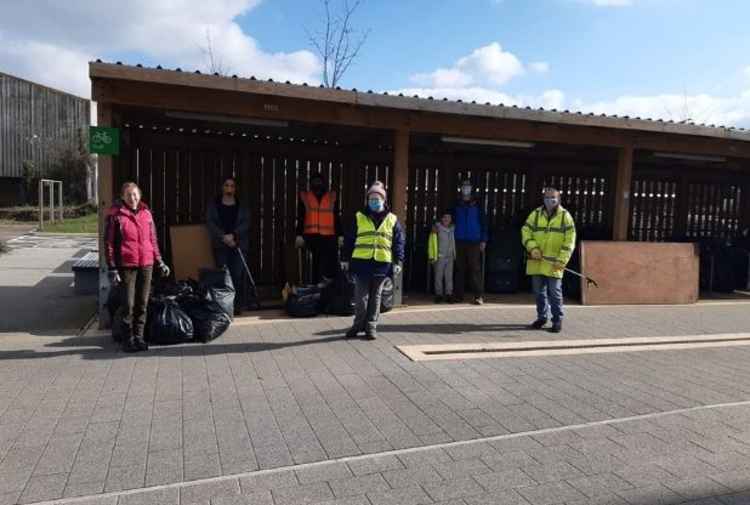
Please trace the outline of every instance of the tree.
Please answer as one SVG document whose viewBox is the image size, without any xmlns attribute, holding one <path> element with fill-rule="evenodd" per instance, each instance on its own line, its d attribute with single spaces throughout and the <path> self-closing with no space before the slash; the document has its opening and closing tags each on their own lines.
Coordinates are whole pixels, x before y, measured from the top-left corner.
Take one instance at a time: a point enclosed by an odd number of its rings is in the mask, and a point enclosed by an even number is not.
<svg viewBox="0 0 750 505">
<path fill-rule="evenodd" d="M 201 49 L 206 60 L 206 70 L 212 74 L 218 74 L 222 76 L 226 76 L 229 75 L 231 69 L 224 62 L 220 53 L 216 51 L 211 34 L 210 29 L 207 28 L 205 32 L 206 44 Z"/>
<path fill-rule="evenodd" d="M 331 0 L 321 0 L 325 13 L 323 29 L 315 32 L 307 30 L 310 43 L 320 57 L 323 63 L 323 84 L 327 87 L 336 87 L 359 53 L 370 33 L 369 29 L 359 32 L 352 27 L 352 18 L 364 0 L 342 0 L 337 13 L 332 12 Z"/>
</svg>

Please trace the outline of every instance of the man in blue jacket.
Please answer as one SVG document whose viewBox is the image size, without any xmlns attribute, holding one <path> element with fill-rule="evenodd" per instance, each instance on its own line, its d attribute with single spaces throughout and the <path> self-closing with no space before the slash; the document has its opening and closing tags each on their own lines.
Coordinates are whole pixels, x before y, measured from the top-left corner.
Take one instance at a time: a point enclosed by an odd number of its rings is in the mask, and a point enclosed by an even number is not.
<svg viewBox="0 0 750 505">
<path fill-rule="evenodd" d="M 398 276 L 402 269 L 405 255 L 405 237 L 401 225 L 398 221 L 396 215 L 390 212 L 385 203 L 387 199 L 385 188 L 381 182 L 375 181 L 367 192 L 367 207 L 357 212 L 354 224 L 345 238 L 341 266 L 342 270 L 351 272 L 355 282 L 355 315 L 352 327 L 346 334 L 346 338 L 354 338 L 361 332 L 365 333 L 366 340 L 375 340 L 384 280 L 389 276 Z"/>
<path fill-rule="evenodd" d="M 461 187 L 461 198 L 451 213 L 455 224 L 456 260 L 456 285 L 454 289 L 457 301 L 461 302 L 464 298 L 466 279 L 470 279 L 473 285 L 474 293 L 474 303 L 478 305 L 483 304 L 484 279 L 482 277 L 482 266 L 481 255 L 484 251 L 488 237 L 486 218 L 485 213 L 472 195 L 473 187 L 471 181 L 464 180 Z"/>
</svg>

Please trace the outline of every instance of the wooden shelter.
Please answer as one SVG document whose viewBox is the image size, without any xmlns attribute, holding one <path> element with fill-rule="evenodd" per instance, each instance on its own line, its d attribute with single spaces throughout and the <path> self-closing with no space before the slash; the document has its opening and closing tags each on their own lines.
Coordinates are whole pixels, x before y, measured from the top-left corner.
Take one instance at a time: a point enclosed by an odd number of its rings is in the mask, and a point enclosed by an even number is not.
<svg viewBox="0 0 750 505">
<path fill-rule="evenodd" d="M 425 232 L 439 213 L 456 199 L 459 180 L 470 178 L 489 217 L 491 232 L 514 224 L 539 202 L 542 187 L 555 186 L 562 190 L 564 205 L 573 213 L 582 234 L 616 240 L 664 241 L 731 236 L 750 224 L 750 131 L 732 128 L 442 100 L 312 86 L 118 64 L 90 63 L 94 99 L 98 104 L 98 125 L 121 128 L 121 156 L 99 159 L 100 212 L 105 212 L 122 181 L 137 180 L 153 210 L 164 251 L 170 251 L 168 225 L 204 222 L 206 202 L 219 191 L 223 177 L 232 175 L 238 178 L 241 197 L 250 204 L 253 222 L 251 263 L 260 285 L 268 295 L 296 276 L 294 237 L 298 190 L 306 186 L 311 173 L 324 172 L 341 196 L 343 222 L 351 222 L 355 210 L 363 205 L 366 185 L 378 178 L 386 183 L 392 208 L 406 224 L 408 243 L 406 289 L 423 289 Z"/>
</svg>

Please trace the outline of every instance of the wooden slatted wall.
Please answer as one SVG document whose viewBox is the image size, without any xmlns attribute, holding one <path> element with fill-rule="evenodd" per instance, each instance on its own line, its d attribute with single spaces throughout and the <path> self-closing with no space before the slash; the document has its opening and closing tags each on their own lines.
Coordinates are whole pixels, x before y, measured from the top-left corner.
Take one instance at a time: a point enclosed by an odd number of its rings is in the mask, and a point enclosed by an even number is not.
<svg viewBox="0 0 750 505">
<path fill-rule="evenodd" d="M 24 162 L 32 162 L 34 169 L 33 175 L 40 176 L 46 174 L 54 161 L 51 156 L 56 146 L 76 142 L 81 129 L 85 137 L 90 120 L 90 101 L 34 83 L 5 74 L 0 72 L 0 177 L 22 177 Z"/>
<path fill-rule="evenodd" d="M 321 172 L 340 196 L 340 211 L 344 227 L 351 225 L 355 211 L 364 206 L 366 188 L 377 178 L 387 186 L 391 178 L 389 154 L 354 157 L 343 148 L 335 149 L 325 146 L 280 145 L 270 141 L 242 139 L 235 137 L 206 137 L 198 135 L 187 137 L 183 134 L 133 125 L 123 129 L 121 156 L 115 159 L 115 193 L 125 181 L 135 180 L 143 191 L 143 198 L 153 211 L 161 247 L 167 259 L 171 254 L 168 227 L 177 224 L 204 223 L 208 202 L 219 194 L 223 180 L 231 176 L 237 179 L 239 197 L 250 206 L 251 218 L 251 250 L 248 259 L 257 283 L 274 293 L 288 281 L 298 281 L 297 253 L 294 244 L 299 190 L 308 189 L 311 175 Z M 305 258 L 303 268 L 309 272 L 309 258 Z"/>
</svg>

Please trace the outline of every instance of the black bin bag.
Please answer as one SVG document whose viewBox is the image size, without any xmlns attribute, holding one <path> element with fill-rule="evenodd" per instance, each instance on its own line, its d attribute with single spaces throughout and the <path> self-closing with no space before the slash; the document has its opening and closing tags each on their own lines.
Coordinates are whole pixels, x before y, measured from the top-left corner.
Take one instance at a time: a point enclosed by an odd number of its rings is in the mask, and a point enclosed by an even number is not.
<svg viewBox="0 0 750 505">
<path fill-rule="evenodd" d="M 393 281 L 391 277 L 387 277 L 384 281 L 381 296 L 381 305 L 380 312 L 384 313 L 388 312 L 393 309 L 394 303 L 394 285 Z"/>
<path fill-rule="evenodd" d="M 152 299 L 149 305 L 147 338 L 149 342 L 159 345 L 170 345 L 194 341 L 194 326 L 192 320 L 173 297 L 157 297 Z"/>
<path fill-rule="evenodd" d="M 350 272 L 340 271 L 334 282 L 325 288 L 322 295 L 326 314 L 345 316 L 355 314 L 354 292 L 355 288 L 355 282 Z"/>
</svg>

